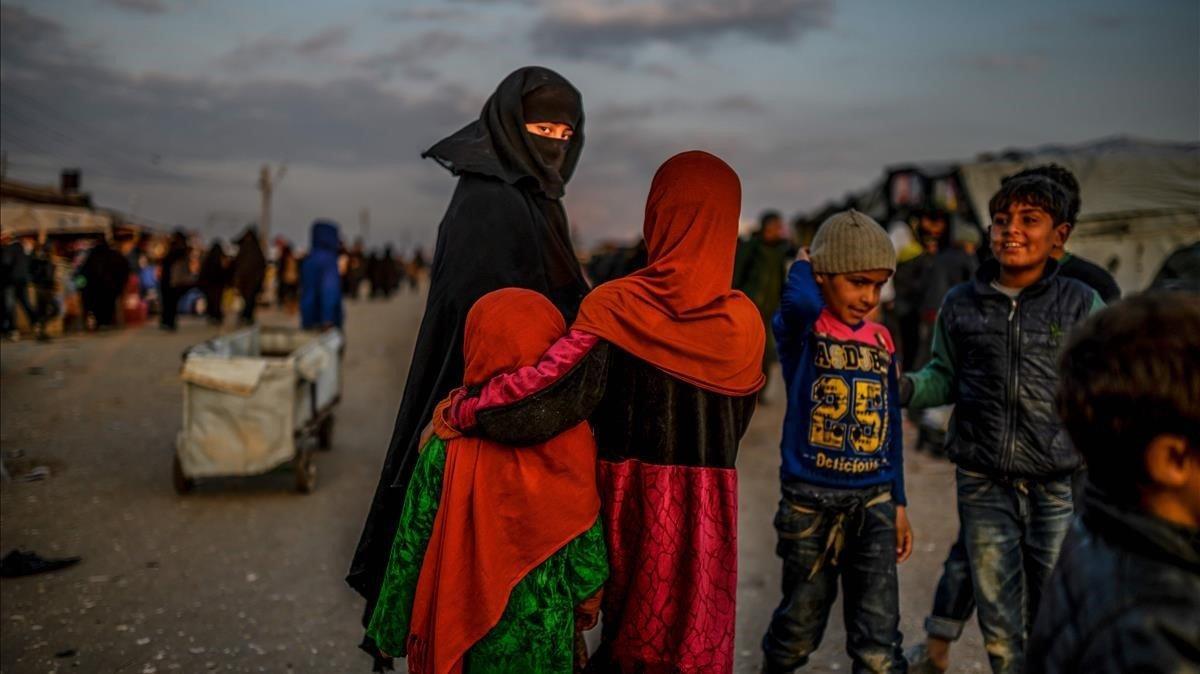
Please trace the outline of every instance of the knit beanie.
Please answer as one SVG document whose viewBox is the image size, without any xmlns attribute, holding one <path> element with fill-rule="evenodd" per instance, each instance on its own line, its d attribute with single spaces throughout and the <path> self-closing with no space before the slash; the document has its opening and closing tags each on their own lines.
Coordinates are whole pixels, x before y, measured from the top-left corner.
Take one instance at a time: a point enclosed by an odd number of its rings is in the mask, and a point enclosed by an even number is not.
<svg viewBox="0 0 1200 674">
<path fill-rule="evenodd" d="M 852 209 L 834 214 L 822 223 L 812 241 L 809 253 L 814 273 L 839 274 L 884 269 L 894 272 L 896 268 L 896 251 L 888 234 L 875 220 L 860 212 Z"/>
</svg>

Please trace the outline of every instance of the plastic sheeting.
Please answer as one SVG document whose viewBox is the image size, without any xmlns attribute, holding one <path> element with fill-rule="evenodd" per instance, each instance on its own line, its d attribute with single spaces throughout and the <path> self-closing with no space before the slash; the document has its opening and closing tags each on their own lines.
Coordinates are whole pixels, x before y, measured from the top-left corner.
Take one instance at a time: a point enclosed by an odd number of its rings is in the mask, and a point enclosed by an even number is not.
<svg viewBox="0 0 1200 674">
<path fill-rule="evenodd" d="M 1097 219 L 1110 219 L 1115 215 L 1160 214 L 1174 212 L 1189 212 L 1200 218 L 1200 144 L 1164 145 L 1131 142 L 1117 145 L 1082 148 L 1075 151 L 1050 151 L 1022 156 L 1020 161 L 990 161 L 961 164 L 960 173 L 972 204 L 984 227 L 990 226 L 987 202 L 999 188 L 1002 178 L 1028 167 L 1054 162 L 1070 170 L 1079 181 L 1082 204 L 1079 219 L 1080 224 Z"/>
<path fill-rule="evenodd" d="M 996 160 L 965 163 L 958 168 L 968 196 L 985 230 L 990 224 L 988 201 L 998 189 L 1002 178 L 1025 168 L 1054 162 L 1073 172 L 1080 184 L 1081 208 L 1077 224 L 1066 249 L 1109 269 L 1125 294 L 1146 289 L 1170 252 L 1200 240 L 1200 144 L 1167 144 L 1119 138 L 1077 147 L 1049 147 L 1022 154 L 1019 160 Z"/>
</svg>

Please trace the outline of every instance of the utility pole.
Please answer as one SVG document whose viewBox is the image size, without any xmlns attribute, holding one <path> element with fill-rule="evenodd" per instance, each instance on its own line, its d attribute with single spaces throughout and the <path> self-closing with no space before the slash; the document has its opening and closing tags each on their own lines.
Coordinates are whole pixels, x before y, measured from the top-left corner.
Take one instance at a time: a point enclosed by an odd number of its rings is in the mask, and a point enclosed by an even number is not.
<svg viewBox="0 0 1200 674">
<path fill-rule="evenodd" d="M 261 195 L 261 201 L 259 221 L 259 227 L 264 245 L 269 236 L 271 203 L 273 188 L 270 169 L 269 165 L 264 164 L 261 168 L 258 185 Z"/>
<path fill-rule="evenodd" d="M 271 201 L 273 192 L 286 173 L 287 165 L 282 163 L 272 176 L 270 164 L 263 164 L 261 168 L 257 186 L 261 194 L 261 201 L 259 222 L 260 240 L 263 246 L 269 250 L 270 244 L 271 212 Z"/>
</svg>

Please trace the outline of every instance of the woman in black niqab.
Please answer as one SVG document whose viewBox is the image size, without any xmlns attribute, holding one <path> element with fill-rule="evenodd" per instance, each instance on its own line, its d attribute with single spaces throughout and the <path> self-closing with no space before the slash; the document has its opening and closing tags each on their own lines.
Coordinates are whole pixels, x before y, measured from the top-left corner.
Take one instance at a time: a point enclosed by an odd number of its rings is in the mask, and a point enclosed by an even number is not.
<svg viewBox="0 0 1200 674">
<path fill-rule="evenodd" d="M 431 417 L 433 408 L 463 381 L 462 339 L 467 312 L 478 298 L 502 287 L 535 289 L 551 300 L 571 323 L 588 288 L 571 244 L 567 219 L 560 200 L 577 163 L 584 141 L 581 95 L 564 77 L 542 67 L 525 67 L 507 76 L 483 106 L 479 119 L 431 147 L 421 157 L 432 158 L 460 179 L 439 228 L 426 307 L 382 475 L 346 581 L 367 600 L 364 623 L 369 622 L 381 584 L 417 453 L 420 433 Z M 568 125 L 573 134 L 566 140 L 541 137 L 526 130 L 526 123 L 549 122 Z M 376 658 L 376 671 L 391 667 L 367 637 L 361 647 Z"/>
</svg>

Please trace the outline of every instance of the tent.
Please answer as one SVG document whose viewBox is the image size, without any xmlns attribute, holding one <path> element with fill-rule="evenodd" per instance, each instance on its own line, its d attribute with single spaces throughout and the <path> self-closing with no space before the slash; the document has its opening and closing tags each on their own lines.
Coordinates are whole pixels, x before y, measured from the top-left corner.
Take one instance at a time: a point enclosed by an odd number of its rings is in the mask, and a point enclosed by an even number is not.
<svg viewBox="0 0 1200 674">
<path fill-rule="evenodd" d="M 1145 289 L 1169 254 L 1180 247 L 1200 240 L 1200 143 L 1158 143 L 1126 138 L 1114 138 L 1077 146 L 1048 146 L 1022 152 L 1011 152 L 958 165 L 958 175 L 980 224 L 986 228 L 990 223 L 987 202 L 999 186 L 1002 178 L 1032 166 L 1055 162 L 1072 172 L 1080 183 L 1081 205 L 1077 226 L 1068 243 L 1068 250 L 1096 262 L 1111 272 L 1125 293 Z"/>
</svg>

